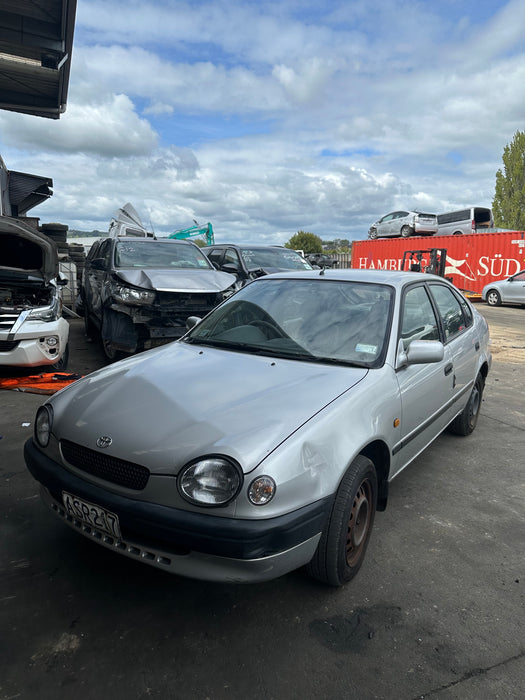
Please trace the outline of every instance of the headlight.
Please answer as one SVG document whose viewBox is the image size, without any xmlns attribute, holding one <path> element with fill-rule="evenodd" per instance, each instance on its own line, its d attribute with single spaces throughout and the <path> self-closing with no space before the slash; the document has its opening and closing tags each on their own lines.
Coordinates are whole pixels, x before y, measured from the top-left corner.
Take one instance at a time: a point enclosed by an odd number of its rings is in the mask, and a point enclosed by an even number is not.
<svg viewBox="0 0 525 700">
<path fill-rule="evenodd" d="M 155 299 L 155 292 L 153 291 L 123 286 L 116 286 L 112 288 L 112 293 L 115 298 L 122 303 L 131 305 L 152 304 Z"/>
<path fill-rule="evenodd" d="M 237 495 L 242 485 L 242 474 L 240 469 L 237 465 L 225 458 L 212 456 L 201 459 L 186 466 L 179 475 L 178 480 L 179 491 L 184 498 L 190 502 L 202 506 L 224 506 Z"/>
<path fill-rule="evenodd" d="M 275 481 L 270 476 L 260 476 L 251 483 L 248 489 L 248 497 L 251 503 L 255 505 L 266 505 L 273 497 L 275 495 L 276 487 Z"/>
<path fill-rule="evenodd" d="M 34 433 L 35 439 L 41 447 L 47 447 L 51 434 L 53 419 L 53 411 L 51 405 L 46 404 L 39 408 L 36 415 Z"/>
<path fill-rule="evenodd" d="M 51 305 L 43 307 L 38 307 L 33 309 L 29 312 L 28 319 L 33 320 L 37 320 L 45 322 L 51 322 L 55 321 L 59 318 L 60 314 L 60 304 L 59 300 L 55 297 Z"/>
</svg>

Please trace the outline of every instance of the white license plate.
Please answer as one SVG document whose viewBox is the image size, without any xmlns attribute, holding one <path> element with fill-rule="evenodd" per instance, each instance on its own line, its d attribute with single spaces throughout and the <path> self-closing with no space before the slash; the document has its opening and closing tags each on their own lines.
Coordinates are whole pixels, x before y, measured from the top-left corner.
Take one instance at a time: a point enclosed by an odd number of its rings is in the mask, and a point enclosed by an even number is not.
<svg viewBox="0 0 525 700">
<path fill-rule="evenodd" d="M 91 526 L 99 531 L 110 535 L 120 541 L 121 539 L 119 520 L 117 515 L 105 509 L 86 501 L 66 492 L 62 492 L 63 501 L 65 509 L 70 515 L 78 520 Z"/>
</svg>

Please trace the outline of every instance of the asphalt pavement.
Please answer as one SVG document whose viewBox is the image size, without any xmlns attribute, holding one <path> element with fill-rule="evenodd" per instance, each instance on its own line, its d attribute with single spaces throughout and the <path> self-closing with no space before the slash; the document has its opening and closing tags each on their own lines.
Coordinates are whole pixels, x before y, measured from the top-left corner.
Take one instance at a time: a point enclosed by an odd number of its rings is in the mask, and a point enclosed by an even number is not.
<svg viewBox="0 0 525 700">
<path fill-rule="evenodd" d="M 248 699 L 333 698 L 348 700 L 430 698 L 437 700 L 522 699 L 525 695 L 525 445 L 524 365 L 518 356 L 495 352 L 476 432 L 465 439 L 445 433 L 392 483 L 388 511 L 378 514 L 365 562 L 357 578 L 343 590 L 321 586 L 299 571 L 269 583 L 243 586 L 209 583 L 176 577 L 130 560 L 84 539 L 58 521 L 40 502 L 37 485 L 25 467 L 22 446 L 32 432 L 34 414 L 43 396 L 12 391 L 0 391 L 0 700 L 19 698 L 92 700 L 101 698 Z M 80 320 L 71 321 L 71 372 L 85 374 L 107 363 L 98 344 L 86 342 Z M 503 328 L 513 329 L 513 348 L 525 348 L 525 310 L 518 308 L 480 308 L 501 341 Z"/>
</svg>

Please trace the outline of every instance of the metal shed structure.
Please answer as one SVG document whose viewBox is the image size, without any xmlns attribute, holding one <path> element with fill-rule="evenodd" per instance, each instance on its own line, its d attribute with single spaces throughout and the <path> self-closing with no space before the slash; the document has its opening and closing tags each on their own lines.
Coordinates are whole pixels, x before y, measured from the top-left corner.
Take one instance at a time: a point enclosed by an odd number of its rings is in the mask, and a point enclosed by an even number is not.
<svg viewBox="0 0 525 700">
<path fill-rule="evenodd" d="M 0 4 L 0 109 L 56 119 L 66 110 L 76 9 L 76 0 L 2 0 Z"/>
</svg>

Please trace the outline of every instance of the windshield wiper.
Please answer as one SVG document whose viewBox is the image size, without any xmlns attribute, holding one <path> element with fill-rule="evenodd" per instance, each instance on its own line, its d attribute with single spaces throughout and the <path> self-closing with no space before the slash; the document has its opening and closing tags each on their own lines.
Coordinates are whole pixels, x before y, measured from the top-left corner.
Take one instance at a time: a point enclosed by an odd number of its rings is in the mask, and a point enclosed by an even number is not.
<svg viewBox="0 0 525 700">
<path fill-rule="evenodd" d="M 184 338 L 183 341 L 189 344 L 202 345 L 200 346 L 212 347 L 231 350 L 241 350 L 260 351 L 262 347 L 248 343 L 233 341 L 228 341 L 209 338 L 211 339 L 189 337 L 191 338 Z"/>
</svg>

